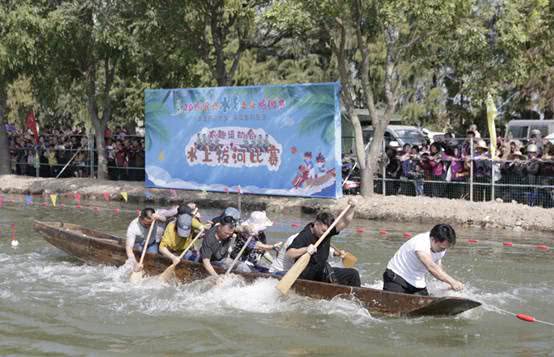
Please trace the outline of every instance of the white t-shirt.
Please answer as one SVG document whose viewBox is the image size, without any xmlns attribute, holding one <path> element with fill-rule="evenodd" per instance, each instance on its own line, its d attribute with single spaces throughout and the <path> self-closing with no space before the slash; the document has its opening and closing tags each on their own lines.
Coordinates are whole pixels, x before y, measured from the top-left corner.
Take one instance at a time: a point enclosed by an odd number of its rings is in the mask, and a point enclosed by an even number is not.
<svg viewBox="0 0 554 357">
<path fill-rule="evenodd" d="M 138 216 L 132 220 L 127 229 L 126 238 L 126 246 L 134 247 L 135 242 L 139 243 L 145 240 L 148 234 L 149 228 L 144 227 L 139 221 Z M 177 214 L 178 205 L 169 209 L 159 209 L 154 211 L 160 216 L 164 217 L 164 221 L 156 221 L 155 226 L 152 234 L 151 241 L 154 240 L 159 243 L 167 225 L 167 219 Z"/>
<path fill-rule="evenodd" d="M 148 233 L 148 229 L 142 225 L 139 221 L 139 217 L 132 220 L 127 229 L 126 236 L 126 245 L 129 247 L 133 247 L 136 241 L 140 242 L 143 241 L 146 237 Z"/>
<path fill-rule="evenodd" d="M 436 263 L 442 259 L 446 253 L 446 251 L 435 253 L 431 251 L 431 243 L 430 232 L 426 232 L 415 236 L 403 244 L 388 263 L 387 268 L 391 270 L 395 273 L 400 276 L 410 284 L 417 288 L 426 288 L 425 274 L 427 273 L 427 269 L 415 253 L 418 251 L 431 253 L 432 261 Z"/>
<path fill-rule="evenodd" d="M 288 257 L 286 254 L 287 249 L 299 233 L 296 233 L 288 238 L 281 248 L 278 255 L 274 260 L 269 270 L 270 273 L 285 272 L 289 270 L 295 263 L 295 259 Z"/>
</svg>

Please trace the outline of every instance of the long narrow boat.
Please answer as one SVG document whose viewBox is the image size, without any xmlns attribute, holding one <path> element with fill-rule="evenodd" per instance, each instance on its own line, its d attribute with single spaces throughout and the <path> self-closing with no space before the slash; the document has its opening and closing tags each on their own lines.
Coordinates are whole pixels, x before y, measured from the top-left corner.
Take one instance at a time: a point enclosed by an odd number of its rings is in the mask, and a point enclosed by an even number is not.
<svg viewBox="0 0 554 357">
<path fill-rule="evenodd" d="M 478 302 L 460 297 L 442 297 L 420 296 L 382 291 L 377 289 L 339 285 L 299 279 L 295 283 L 292 288 L 297 294 L 317 299 L 324 299 L 329 300 L 337 296 L 354 299 L 363 305 L 372 314 L 413 317 L 424 316 L 451 316 L 482 305 Z M 122 266 L 127 258 L 125 250 L 125 239 L 90 229 L 78 225 L 59 222 L 48 222 L 34 221 L 34 229 L 42 234 L 47 242 L 86 263 Z M 190 282 L 208 277 L 202 264 L 184 261 L 177 266 L 175 273 L 178 280 L 184 282 Z M 147 254 L 144 261 L 145 272 L 150 275 L 160 274 L 171 264 L 170 260 L 164 256 Z M 276 278 L 269 274 L 255 273 L 238 273 L 247 281 L 251 281 L 261 278 Z M 140 256 L 138 250 L 135 255 Z"/>
</svg>

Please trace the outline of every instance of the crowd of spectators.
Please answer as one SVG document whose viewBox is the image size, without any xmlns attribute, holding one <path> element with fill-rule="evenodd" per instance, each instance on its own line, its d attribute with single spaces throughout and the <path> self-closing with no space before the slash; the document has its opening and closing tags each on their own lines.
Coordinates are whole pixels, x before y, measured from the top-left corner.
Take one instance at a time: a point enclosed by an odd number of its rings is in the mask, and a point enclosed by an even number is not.
<svg viewBox="0 0 554 357">
<path fill-rule="evenodd" d="M 500 198 L 506 201 L 515 201 L 531 205 L 541 205 L 545 207 L 554 207 L 554 144 L 542 138 L 538 130 L 531 132 L 531 138 L 526 142 L 498 137 L 495 159 L 491 158 L 489 143 L 482 138 L 476 127 L 472 126 L 467 130 L 465 138 L 459 139 L 448 133 L 432 142 L 415 145 L 406 144 L 402 147 L 395 141 L 389 142 L 379 162 L 378 179 L 385 175 L 385 186 L 381 180 L 376 180 L 375 191 L 381 193 L 385 190 L 386 195 L 402 195 L 456 198 L 470 198 L 470 180 L 473 186 L 473 200 L 480 201 Z M 13 174 L 46 177 L 91 177 L 91 167 L 96 173 L 97 155 L 93 138 L 87 136 L 83 126 L 72 129 L 44 128 L 41 132 L 36 145 L 32 131 L 7 126 L 9 142 L 11 167 Z M 143 137 L 129 135 L 126 129 L 118 126 L 113 130 L 105 129 L 105 154 L 108 161 L 109 179 L 143 181 L 145 157 Z M 345 160 L 343 170 L 345 175 L 349 174 L 353 161 Z"/>
<path fill-rule="evenodd" d="M 498 136 L 497 142 L 495 160 L 491 160 L 490 145 L 481 136 L 476 127 L 472 126 L 467 130 L 466 137 L 460 140 L 448 133 L 432 143 L 425 143 L 421 145 L 405 145 L 401 148 L 398 143 L 393 141 L 389 143 L 380 161 L 379 177 L 386 176 L 384 188 L 387 195 L 401 194 L 405 195 L 456 198 L 469 198 L 470 193 L 469 182 L 473 181 L 473 197 L 475 201 L 491 200 L 494 184 L 494 197 L 508 202 L 513 200 L 530 205 L 554 206 L 554 145 L 541 137 L 540 130 L 533 131 L 528 142 L 506 139 Z M 382 192 L 383 185 L 381 180 L 376 180 L 375 191 Z M 473 172 L 473 179 L 469 178 Z"/>
<path fill-rule="evenodd" d="M 96 175 L 98 159 L 93 136 L 88 137 L 84 127 L 78 127 L 71 129 L 47 128 L 42 129 L 37 144 L 31 130 L 17 129 L 10 125 L 6 126 L 8 134 L 11 169 L 13 174 L 45 177 L 91 177 L 91 168 L 93 169 L 92 176 Z M 109 178 L 115 180 L 144 180 L 144 137 L 129 136 L 127 129 L 117 126 L 113 131 L 109 128 L 104 132 L 105 142 L 105 156 L 107 160 Z"/>
</svg>

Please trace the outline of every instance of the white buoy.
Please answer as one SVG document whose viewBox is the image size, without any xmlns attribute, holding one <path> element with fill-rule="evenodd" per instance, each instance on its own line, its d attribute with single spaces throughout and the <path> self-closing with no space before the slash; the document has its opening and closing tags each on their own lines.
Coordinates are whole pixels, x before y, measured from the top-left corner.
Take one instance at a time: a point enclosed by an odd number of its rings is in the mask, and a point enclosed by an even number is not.
<svg viewBox="0 0 554 357">
<path fill-rule="evenodd" d="M 12 240 L 11 242 L 11 246 L 14 248 L 16 248 L 19 244 L 20 243 L 16 240 Z"/>
</svg>

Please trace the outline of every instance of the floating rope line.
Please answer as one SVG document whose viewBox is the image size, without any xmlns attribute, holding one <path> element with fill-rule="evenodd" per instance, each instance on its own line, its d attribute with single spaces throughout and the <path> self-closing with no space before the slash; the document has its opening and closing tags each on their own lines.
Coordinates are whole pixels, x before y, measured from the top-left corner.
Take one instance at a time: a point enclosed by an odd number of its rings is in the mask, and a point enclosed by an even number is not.
<svg viewBox="0 0 554 357">
<path fill-rule="evenodd" d="M 534 317 L 533 316 L 521 313 L 516 314 L 512 312 L 496 307 L 497 306 L 487 305 L 493 308 L 493 310 L 496 310 L 518 318 L 519 319 L 523 321 L 530 322 L 534 322 L 554 327 L 554 323 L 545 321 L 539 320 Z"/>
</svg>

